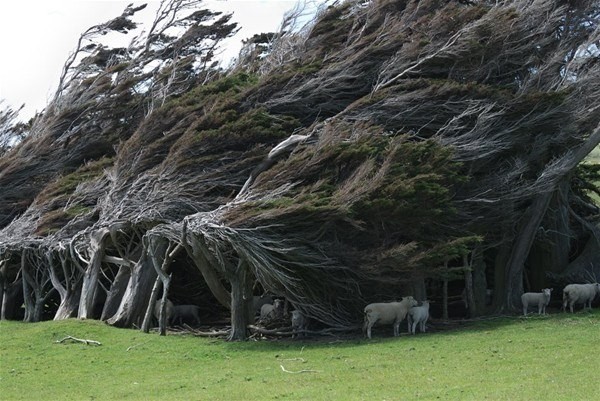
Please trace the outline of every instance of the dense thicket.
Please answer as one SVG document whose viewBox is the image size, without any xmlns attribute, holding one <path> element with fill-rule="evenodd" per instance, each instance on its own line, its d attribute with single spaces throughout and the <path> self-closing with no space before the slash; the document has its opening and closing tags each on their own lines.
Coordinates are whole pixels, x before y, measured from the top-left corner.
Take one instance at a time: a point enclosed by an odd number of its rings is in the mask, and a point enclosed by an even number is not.
<svg viewBox="0 0 600 401">
<path fill-rule="evenodd" d="M 225 17 L 197 8 L 199 2 L 163 2 L 151 33 L 124 49 L 78 45 L 90 55 L 68 60 L 58 92 L 43 114 L 34 119 L 29 137 L 0 158 L 0 196 L 3 317 L 12 317 L 23 298 L 27 320 L 41 319 L 45 310 L 58 318 L 72 316 L 100 318 L 118 326 L 142 325 L 162 286 L 172 300 L 205 305 L 208 310 L 231 310 L 232 338 L 245 338 L 250 295 L 266 291 L 285 297 L 314 320 L 333 327 L 350 327 L 360 320 L 363 303 L 411 294 L 421 298 L 452 279 L 465 284 L 470 314 L 484 314 L 486 288 L 494 288 L 494 310 L 513 310 L 522 291 L 600 273 L 598 208 L 588 195 L 597 190 L 598 168 L 579 164 L 600 141 L 600 68 L 598 51 L 600 7 L 593 1 L 526 0 L 464 3 L 432 0 L 350 0 L 322 9 L 312 23 L 301 29 L 257 36 L 247 41 L 236 66 L 224 72 L 211 63 L 216 45 L 236 29 Z M 117 19 L 84 33 L 82 39 L 108 28 L 126 32 L 137 9 L 129 8 Z M 170 13 L 175 12 L 186 30 L 169 30 Z"/>
</svg>

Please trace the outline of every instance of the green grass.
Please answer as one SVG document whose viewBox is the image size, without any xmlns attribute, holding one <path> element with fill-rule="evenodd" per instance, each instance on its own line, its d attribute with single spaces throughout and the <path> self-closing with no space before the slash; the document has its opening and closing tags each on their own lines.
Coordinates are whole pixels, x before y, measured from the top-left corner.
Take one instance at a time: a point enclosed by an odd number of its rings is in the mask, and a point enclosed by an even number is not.
<svg viewBox="0 0 600 401">
<path fill-rule="evenodd" d="M 600 310 L 592 313 L 555 314 L 548 317 L 504 318 L 470 324 L 459 329 L 397 338 L 389 337 L 390 328 L 381 328 L 375 332 L 373 340 L 354 339 L 339 341 L 334 338 L 302 341 L 269 341 L 230 343 L 220 340 L 174 335 L 165 337 L 110 327 L 98 322 L 74 320 L 33 324 L 4 321 L 0 323 L 0 400 L 422 400 L 593 400 L 600 396 L 599 368 Z M 100 341 L 102 346 L 55 342 L 68 335 Z M 293 373 L 284 372 L 280 366 Z"/>
</svg>

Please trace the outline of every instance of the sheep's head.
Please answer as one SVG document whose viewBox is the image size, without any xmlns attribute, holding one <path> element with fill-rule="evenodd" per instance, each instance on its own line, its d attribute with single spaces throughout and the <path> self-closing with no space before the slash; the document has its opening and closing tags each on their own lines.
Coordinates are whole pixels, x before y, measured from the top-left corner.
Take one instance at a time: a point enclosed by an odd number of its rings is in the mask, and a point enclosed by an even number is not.
<svg viewBox="0 0 600 401">
<path fill-rule="evenodd" d="M 553 288 L 544 288 L 543 290 L 542 288 L 542 292 L 548 299 L 551 295 L 552 290 L 553 292 Z"/>
<path fill-rule="evenodd" d="M 406 302 L 409 308 L 412 307 L 413 307 L 418 305 L 418 301 L 417 301 L 411 296 L 406 296 L 408 297 L 404 297 L 403 300 L 404 301 Z"/>
</svg>

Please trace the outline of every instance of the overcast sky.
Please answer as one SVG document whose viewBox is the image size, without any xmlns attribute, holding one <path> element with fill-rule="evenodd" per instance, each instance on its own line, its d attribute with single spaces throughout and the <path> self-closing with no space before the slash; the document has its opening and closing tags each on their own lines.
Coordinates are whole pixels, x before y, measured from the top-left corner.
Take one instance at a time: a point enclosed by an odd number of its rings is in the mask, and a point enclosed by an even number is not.
<svg viewBox="0 0 600 401">
<path fill-rule="evenodd" d="M 105 22 L 121 14 L 125 7 L 133 1 L 109 0 L 10 0 L 0 2 L 0 53 L 2 57 L 0 63 L 0 99 L 5 99 L 5 103 L 16 109 L 25 102 L 26 106 L 20 117 L 25 120 L 44 108 L 56 87 L 62 66 L 68 55 L 74 48 L 79 35 L 91 26 Z M 284 13 L 295 5 L 296 0 L 205 0 L 206 7 L 216 11 L 234 12 L 233 20 L 239 23 L 242 28 L 233 42 L 227 46 L 226 57 L 236 56 L 241 40 L 249 37 L 256 33 L 273 31 L 278 28 Z M 147 21 L 146 26 L 152 21 L 159 1 L 134 1 L 134 6 L 148 3 L 148 7 L 134 16 L 136 22 Z"/>
</svg>

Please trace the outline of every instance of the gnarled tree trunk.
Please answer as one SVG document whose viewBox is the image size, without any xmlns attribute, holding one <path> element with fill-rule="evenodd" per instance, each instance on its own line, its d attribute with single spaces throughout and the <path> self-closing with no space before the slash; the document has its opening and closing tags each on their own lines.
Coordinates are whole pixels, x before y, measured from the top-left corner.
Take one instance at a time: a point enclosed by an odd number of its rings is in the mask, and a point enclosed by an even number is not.
<svg viewBox="0 0 600 401">
<path fill-rule="evenodd" d="M 90 251 L 91 257 L 84 275 L 78 313 L 78 318 L 82 319 L 91 318 L 93 313 L 94 306 L 97 293 L 98 283 L 101 266 L 105 251 L 105 240 L 110 232 L 108 228 L 103 228 L 94 232 L 90 237 Z"/>
</svg>

